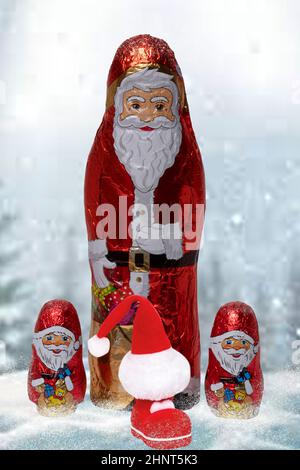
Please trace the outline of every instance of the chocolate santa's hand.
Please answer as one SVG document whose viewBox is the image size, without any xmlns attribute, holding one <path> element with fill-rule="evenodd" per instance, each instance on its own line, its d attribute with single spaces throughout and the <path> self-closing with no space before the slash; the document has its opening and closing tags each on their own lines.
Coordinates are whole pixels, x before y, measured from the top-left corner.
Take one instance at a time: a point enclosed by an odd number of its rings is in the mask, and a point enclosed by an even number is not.
<svg viewBox="0 0 300 470">
<path fill-rule="evenodd" d="M 162 225 L 162 235 L 166 256 L 169 259 L 173 259 L 177 260 L 181 258 L 183 254 L 182 241 L 182 232 L 179 223 L 175 223 L 173 224 L 168 224 Z"/>
<path fill-rule="evenodd" d="M 162 242 L 162 240 L 157 240 L 149 238 L 138 237 L 136 241 L 137 241 L 139 247 L 145 251 L 152 254 L 163 254 L 165 251 L 164 246 Z"/>
<path fill-rule="evenodd" d="M 95 280 L 98 287 L 101 288 L 107 287 L 109 285 L 109 281 L 104 273 L 104 268 L 109 269 L 114 269 L 116 266 L 116 264 L 110 261 L 105 257 L 95 260 L 91 261 L 92 268 Z"/>
<path fill-rule="evenodd" d="M 163 225 L 155 223 L 148 227 L 141 227 L 138 233 L 137 242 L 142 249 L 152 254 L 160 254 L 165 253 L 168 259 L 178 259 L 182 257 L 183 253 L 181 236 L 181 232 L 177 224 L 173 224 Z"/>
<path fill-rule="evenodd" d="M 108 253 L 106 244 L 106 240 L 97 239 L 89 241 L 88 248 L 89 257 L 93 273 L 96 283 L 99 288 L 103 288 L 108 286 L 109 282 L 106 277 L 104 273 L 104 268 L 109 269 L 114 269 L 117 265 L 106 258 L 107 253 Z"/>
<path fill-rule="evenodd" d="M 162 235 L 161 226 L 158 224 L 153 224 L 149 227 L 140 225 L 137 229 L 136 235 L 136 240 L 140 248 L 151 254 L 162 254 L 165 252 L 163 244 L 161 238 L 162 238 L 161 233 Z"/>
<path fill-rule="evenodd" d="M 173 259 L 177 260 L 181 258 L 183 254 L 182 241 L 180 240 L 176 240 L 172 239 L 170 240 L 163 240 L 163 242 L 167 259 Z"/>
<path fill-rule="evenodd" d="M 219 398 L 223 397 L 225 393 L 224 386 L 222 382 L 218 382 L 216 383 L 212 383 L 210 387 L 211 391 L 213 391 L 218 398 Z"/>
</svg>

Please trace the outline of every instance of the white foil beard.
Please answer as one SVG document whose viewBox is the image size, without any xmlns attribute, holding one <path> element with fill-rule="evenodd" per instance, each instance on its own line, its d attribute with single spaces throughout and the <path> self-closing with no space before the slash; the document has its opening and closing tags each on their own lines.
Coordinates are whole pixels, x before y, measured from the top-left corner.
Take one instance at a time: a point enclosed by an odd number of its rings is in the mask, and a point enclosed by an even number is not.
<svg viewBox="0 0 300 470">
<path fill-rule="evenodd" d="M 125 167 L 132 180 L 135 187 L 142 192 L 147 192 L 156 188 L 162 175 L 164 174 L 165 170 L 173 165 L 180 148 L 182 137 L 182 131 L 179 119 L 174 127 L 160 127 L 150 131 L 144 131 L 137 128 L 135 121 L 134 126 L 126 127 L 126 120 L 122 121 L 122 127 L 115 118 L 113 134 L 115 151 L 120 161 Z M 139 127 L 146 126 L 147 123 L 139 121 Z"/>
<path fill-rule="evenodd" d="M 248 366 L 254 357 L 255 356 L 254 347 L 255 346 L 251 345 L 248 351 L 242 355 L 239 359 L 235 359 L 229 354 L 224 351 L 221 345 L 221 342 L 217 343 L 211 343 L 211 348 L 216 358 L 224 370 L 235 376 L 236 376 L 241 372 L 243 368 Z M 234 352 L 237 353 L 242 350 Z"/>
<path fill-rule="evenodd" d="M 56 347 L 51 346 L 52 349 L 60 349 L 62 348 L 62 352 L 58 355 L 54 354 L 51 349 L 45 347 L 43 343 L 41 338 L 33 338 L 33 342 L 38 356 L 45 365 L 50 369 L 56 371 L 60 368 L 64 366 L 73 356 L 77 352 L 74 348 L 74 341 L 71 342 L 68 348 L 64 347 Z"/>
</svg>

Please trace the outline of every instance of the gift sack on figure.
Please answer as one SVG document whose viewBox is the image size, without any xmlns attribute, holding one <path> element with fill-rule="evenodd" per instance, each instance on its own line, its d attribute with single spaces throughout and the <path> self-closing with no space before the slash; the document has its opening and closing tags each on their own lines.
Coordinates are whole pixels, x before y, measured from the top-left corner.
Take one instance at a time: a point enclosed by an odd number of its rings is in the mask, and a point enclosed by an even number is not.
<svg viewBox="0 0 300 470">
<path fill-rule="evenodd" d="M 218 416 L 228 418 L 251 418 L 258 414 L 263 392 L 263 377 L 260 362 L 260 355 L 259 334 L 257 320 L 254 312 L 250 306 L 241 302 L 231 302 L 222 306 L 217 313 L 211 333 L 209 353 L 209 361 L 205 381 L 205 391 L 208 404 L 213 412 Z"/>
<path fill-rule="evenodd" d="M 86 377 L 82 359 L 82 349 L 81 330 L 78 315 L 73 305 L 65 300 L 53 300 L 48 302 L 42 307 L 35 326 L 32 345 L 32 357 L 28 377 L 28 393 L 30 400 L 36 403 L 39 413 L 48 416 L 66 414 L 75 411 L 77 404 L 84 400 L 86 388 Z"/>
<path fill-rule="evenodd" d="M 116 306 L 102 324 L 97 334 L 89 339 L 88 345 L 90 353 L 95 357 L 104 357 L 110 354 L 110 342 L 107 336 L 121 321 L 131 307 L 135 309 L 131 350 L 127 352 L 121 361 L 118 374 L 123 387 L 135 400 L 131 414 L 131 432 L 136 438 L 140 439 L 148 446 L 159 449 L 171 449 L 186 446 L 191 442 L 191 423 L 189 417 L 182 410 L 176 409 L 173 403 L 173 397 L 185 389 L 190 380 L 190 365 L 186 358 L 172 347 L 164 329 L 162 321 L 157 311 L 149 301 L 142 296 L 135 295 L 128 297 Z"/>
<path fill-rule="evenodd" d="M 200 378 L 200 346 L 197 303 L 197 261 L 202 229 L 205 199 L 205 186 L 202 160 L 192 127 L 186 97 L 183 77 L 173 52 L 165 41 L 148 35 L 139 35 L 125 41 L 116 52 L 108 76 L 106 109 L 101 125 L 98 130 L 88 159 L 85 180 L 85 208 L 89 245 L 89 257 L 92 276 L 92 310 L 91 337 L 95 334 L 111 309 L 106 308 L 109 303 L 112 307 L 116 304 L 114 296 L 120 301 L 130 292 L 148 298 L 155 306 L 163 319 L 171 344 L 187 358 L 191 367 L 191 379 L 185 391 L 175 399 L 183 407 L 190 407 L 199 400 Z M 124 408 L 130 403 L 131 397 L 123 388 L 118 377 L 118 369 L 121 359 L 131 347 L 132 323 L 132 311 L 124 322 L 119 324 L 111 335 L 111 352 L 109 356 L 97 359 L 90 356 L 91 384 L 91 399 L 96 404 Z"/>
</svg>

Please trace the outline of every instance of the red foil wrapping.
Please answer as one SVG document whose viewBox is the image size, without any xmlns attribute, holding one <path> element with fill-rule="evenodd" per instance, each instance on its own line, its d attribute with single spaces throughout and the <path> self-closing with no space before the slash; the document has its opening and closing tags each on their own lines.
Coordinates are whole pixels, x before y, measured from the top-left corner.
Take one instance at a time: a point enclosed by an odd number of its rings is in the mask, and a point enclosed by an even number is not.
<svg viewBox="0 0 300 470">
<path fill-rule="evenodd" d="M 106 110 L 88 158 L 85 179 L 85 209 L 88 237 L 89 242 L 97 239 L 96 227 L 100 219 L 96 214 L 99 204 L 111 204 L 115 207 L 117 215 L 117 234 L 119 229 L 118 220 L 119 201 L 121 196 L 127 196 L 128 206 L 134 203 L 134 186 L 130 176 L 114 151 L 113 126 L 115 112 L 114 98 L 117 88 L 125 77 L 146 67 L 153 68 L 173 76 L 173 81 L 177 86 L 179 97 L 179 116 L 182 129 L 182 142 L 174 164 L 163 173 L 154 192 L 154 203 L 171 205 L 177 203 L 183 208 L 184 204 L 190 204 L 192 208 L 192 224 L 195 229 L 195 220 L 196 204 L 205 204 L 205 179 L 201 156 L 193 131 L 187 103 L 183 78 L 173 52 L 165 41 L 148 35 L 141 35 L 126 40 L 117 51 L 108 74 Z M 199 401 L 200 379 L 200 345 L 197 304 L 197 254 L 193 264 L 180 266 L 149 266 L 149 282 L 150 288 L 148 297 L 160 314 L 166 331 L 173 347 L 182 353 L 190 362 L 192 379 L 183 401 L 178 399 L 178 406 L 189 407 Z M 118 327 L 110 338 L 112 346 L 109 354 L 103 358 L 95 359 L 90 356 L 91 380 L 91 398 L 95 404 L 122 407 L 126 407 L 132 398 L 127 396 L 118 381 L 117 372 L 121 358 L 130 349 L 131 325 Z M 95 277 L 92 269 L 92 315 L 91 336 L 96 333 L 107 312 L 95 294 Z M 130 276 L 129 266 L 119 264 L 115 269 L 104 271 L 111 285 L 128 285 Z M 107 251 L 128 253 L 133 242 L 129 236 L 124 239 L 113 237 L 107 239 Z M 183 252 L 188 250 L 183 236 Z M 133 218 L 127 214 L 127 227 Z"/>
<path fill-rule="evenodd" d="M 86 389 L 86 376 L 82 358 L 82 344 L 80 323 L 76 310 L 72 304 L 65 300 L 53 300 L 45 303 L 40 312 L 35 325 L 32 348 L 32 357 L 28 377 L 28 398 L 36 404 L 40 413 L 49 416 L 68 413 L 74 411 L 77 405 L 84 400 Z"/>
<path fill-rule="evenodd" d="M 209 360 L 205 382 L 205 390 L 207 401 L 213 413 L 220 417 L 245 419 L 253 417 L 258 414 L 263 392 L 263 377 L 260 362 L 260 350 L 258 324 L 255 314 L 251 307 L 241 302 L 231 302 L 222 306 L 217 313 L 212 330 L 211 335 L 209 354 Z"/>
</svg>

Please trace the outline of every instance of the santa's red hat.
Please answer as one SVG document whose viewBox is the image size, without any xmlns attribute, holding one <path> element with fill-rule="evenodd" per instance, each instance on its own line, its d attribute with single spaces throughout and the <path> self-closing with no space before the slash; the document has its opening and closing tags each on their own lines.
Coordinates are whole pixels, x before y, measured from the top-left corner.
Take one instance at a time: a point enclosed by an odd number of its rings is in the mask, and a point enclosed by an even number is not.
<svg viewBox="0 0 300 470">
<path fill-rule="evenodd" d="M 174 53 L 167 43 L 162 39 L 154 37 L 148 34 L 142 34 L 130 38 L 121 44 L 116 53 L 109 71 L 107 83 L 107 92 L 106 109 L 113 105 L 114 95 L 117 88 L 125 77 L 129 74 L 140 71 L 144 68 L 157 69 L 165 73 L 172 75 L 173 79 L 177 86 L 179 94 L 180 109 L 184 108 L 186 113 L 188 111 L 187 106 L 185 89 L 181 71 L 176 59 Z"/>
<path fill-rule="evenodd" d="M 253 310 L 250 306 L 245 303 L 239 301 L 235 301 L 223 305 L 217 312 L 211 334 L 211 342 L 219 342 L 229 337 L 233 337 L 239 339 L 245 339 L 255 346 L 258 344 L 259 338 L 257 319 Z"/>
<path fill-rule="evenodd" d="M 74 349 L 78 350 L 81 344 L 81 328 L 76 310 L 70 302 L 60 299 L 54 299 L 44 304 L 40 312 L 35 325 L 34 334 L 34 338 L 40 338 L 48 334 L 64 334 L 71 337 L 74 343 Z"/>
<path fill-rule="evenodd" d="M 107 336 L 114 327 L 122 320 L 134 303 L 136 304 L 136 313 L 133 325 L 132 348 L 124 357 L 121 363 L 119 371 L 119 378 L 125 390 L 137 399 L 160 400 L 168 398 L 184 390 L 190 381 L 190 365 L 186 358 L 180 353 L 172 348 L 164 329 L 162 321 L 157 311 L 148 299 L 138 295 L 133 295 L 128 297 L 112 310 L 101 326 L 97 334 L 89 340 L 88 347 L 91 354 L 97 358 L 108 353 L 110 348 L 110 343 Z"/>
</svg>

